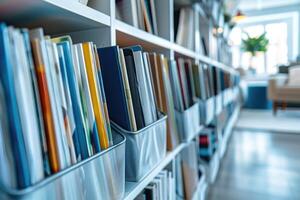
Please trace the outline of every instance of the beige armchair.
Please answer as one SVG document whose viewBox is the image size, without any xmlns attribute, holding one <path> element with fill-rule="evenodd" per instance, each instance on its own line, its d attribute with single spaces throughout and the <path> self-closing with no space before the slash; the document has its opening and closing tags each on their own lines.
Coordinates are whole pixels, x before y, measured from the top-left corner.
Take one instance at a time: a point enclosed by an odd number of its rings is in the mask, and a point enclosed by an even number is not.
<svg viewBox="0 0 300 200">
<path fill-rule="evenodd" d="M 273 100 L 273 113 L 275 116 L 278 108 L 286 109 L 288 105 L 288 103 L 300 103 L 300 66 L 296 66 L 289 69 L 289 75 L 277 75 L 269 79 L 268 88 L 268 97 L 272 102 Z"/>
</svg>

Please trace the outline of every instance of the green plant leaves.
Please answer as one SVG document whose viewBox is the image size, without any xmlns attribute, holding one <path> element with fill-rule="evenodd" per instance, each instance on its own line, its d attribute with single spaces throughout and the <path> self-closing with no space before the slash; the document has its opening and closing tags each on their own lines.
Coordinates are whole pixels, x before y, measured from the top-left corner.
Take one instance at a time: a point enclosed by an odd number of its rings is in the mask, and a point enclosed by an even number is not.
<svg viewBox="0 0 300 200">
<path fill-rule="evenodd" d="M 246 39 L 242 39 L 242 42 L 241 49 L 246 52 L 250 52 L 252 56 L 256 56 L 254 55 L 258 52 L 266 52 L 268 47 L 269 41 L 266 37 L 266 32 L 261 35 L 257 37 L 250 37 L 248 33 L 244 32 L 247 38 Z"/>
</svg>

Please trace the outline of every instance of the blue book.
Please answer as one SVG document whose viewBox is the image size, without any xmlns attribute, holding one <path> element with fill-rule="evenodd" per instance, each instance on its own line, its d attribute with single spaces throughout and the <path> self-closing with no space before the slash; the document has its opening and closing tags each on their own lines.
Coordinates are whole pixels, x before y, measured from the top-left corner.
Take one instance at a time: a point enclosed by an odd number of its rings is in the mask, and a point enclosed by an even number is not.
<svg viewBox="0 0 300 200">
<path fill-rule="evenodd" d="M 109 115 L 109 118 L 123 128 L 130 131 L 131 129 L 129 115 L 126 100 L 126 96 L 124 88 L 120 63 L 119 61 L 118 48 L 117 46 L 112 46 L 114 47 L 98 48 L 99 57 L 103 78 L 104 88 L 106 97 Z"/>
<path fill-rule="evenodd" d="M 66 75 L 68 82 L 72 104 L 73 111 L 75 123 L 76 125 L 75 132 L 73 136 L 77 137 L 78 143 L 77 145 L 75 139 L 74 141 L 75 145 L 78 149 L 78 144 L 80 147 L 80 151 L 81 159 L 85 159 L 89 157 L 88 143 L 87 143 L 85 130 L 83 122 L 84 122 L 83 116 L 81 110 L 79 99 L 79 92 L 77 87 L 76 89 L 77 83 L 75 78 L 75 74 L 71 52 L 71 47 L 69 42 L 68 41 L 65 41 L 58 43 L 58 46 L 62 47 L 65 61 L 65 68 Z M 76 153 L 78 154 L 79 153 L 76 149 Z M 65 70 L 61 70 L 63 74 L 63 72 Z"/>
<path fill-rule="evenodd" d="M 25 188 L 29 186 L 31 181 L 30 178 L 30 174 L 28 162 L 26 155 L 26 151 L 23 136 L 17 102 L 16 96 L 14 88 L 15 88 L 14 81 L 13 82 L 14 77 L 12 65 L 11 48 L 9 42 L 9 37 L 7 28 L 5 24 L 0 24 L 0 83 L 4 90 L 5 98 L 7 109 L 7 115 L 9 123 L 10 137 L 13 154 L 15 160 L 15 164 L 17 176 L 17 182 L 18 188 Z"/>
</svg>

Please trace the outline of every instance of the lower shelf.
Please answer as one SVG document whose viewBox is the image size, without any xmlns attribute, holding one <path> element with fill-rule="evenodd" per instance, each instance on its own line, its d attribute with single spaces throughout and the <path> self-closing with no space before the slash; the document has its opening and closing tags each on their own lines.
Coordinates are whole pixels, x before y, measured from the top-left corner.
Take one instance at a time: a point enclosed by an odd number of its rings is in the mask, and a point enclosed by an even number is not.
<svg viewBox="0 0 300 200">
<path fill-rule="evenodd" d="M 143 179 L 139 182 L 126 182 L 125 189 L 125 196 L 124 200 L 131 200 L 135 199 L 152 180 L 156 177 L 158 173 L 164 169 L 182 150 L 186 145 L 186 143 L 182 143 L 184 144 L 179 145 L 176 149 L 171 152 L 167 152 L 167 154 L 165 158 L 162 162 L 160 162 L 158 166 L 157 166 Z"/>
</svg>

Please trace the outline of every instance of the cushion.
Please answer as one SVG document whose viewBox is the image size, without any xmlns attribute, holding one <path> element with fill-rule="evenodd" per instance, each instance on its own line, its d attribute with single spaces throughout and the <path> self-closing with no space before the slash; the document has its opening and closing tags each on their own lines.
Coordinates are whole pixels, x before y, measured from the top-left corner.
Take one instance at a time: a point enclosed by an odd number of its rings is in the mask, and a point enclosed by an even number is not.
<svg viewBox="0 0 300 200">
<path fill-rule="evenodd" d="M 300 88 L 300 65 L 296 65 L 296 66 L 291 67 L 290 66 L 289 71 L 288 86 L 299 86 Z"/>
</svg>

